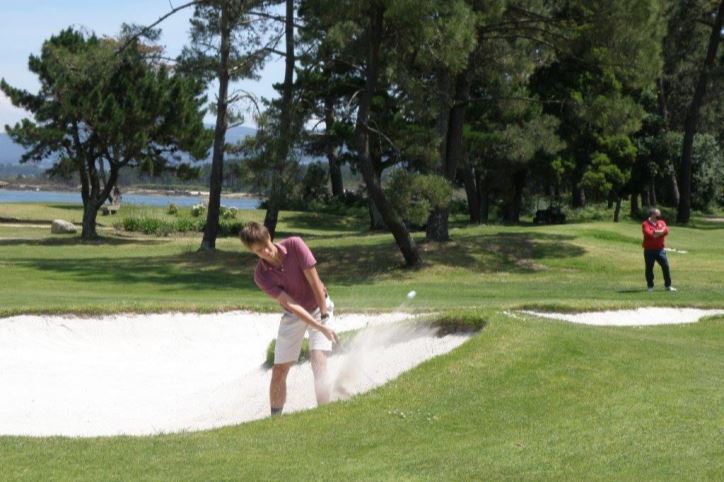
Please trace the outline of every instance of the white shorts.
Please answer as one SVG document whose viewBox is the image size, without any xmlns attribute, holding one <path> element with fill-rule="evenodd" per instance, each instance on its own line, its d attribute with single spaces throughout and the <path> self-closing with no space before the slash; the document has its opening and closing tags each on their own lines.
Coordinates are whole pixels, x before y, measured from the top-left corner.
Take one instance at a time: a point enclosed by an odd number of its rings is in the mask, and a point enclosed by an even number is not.
<svg viewBox="0 0 724 482">
<path fill-rule="evenodd" d="M 330 352 L 332 349 L 332 342 L 326 336 L 316 329 L 312 328 L 305 322 L 290 312 L 285 312 L 281 319 L 276 340 L 274 358 L 274 364 L 280 364 L 294 362 L 298 360 L 300 354 L 303 341 L 306 332 L 309 331 L 309 351 L 316 350 Z M 329 320 L 321 321 L 321 314 L 319 308 L 310 313 L 315 319 L 326 325 Z M 330 315 L 333 313 L 334 303 L 327 297 L 327 308 Z"/>
</svg>

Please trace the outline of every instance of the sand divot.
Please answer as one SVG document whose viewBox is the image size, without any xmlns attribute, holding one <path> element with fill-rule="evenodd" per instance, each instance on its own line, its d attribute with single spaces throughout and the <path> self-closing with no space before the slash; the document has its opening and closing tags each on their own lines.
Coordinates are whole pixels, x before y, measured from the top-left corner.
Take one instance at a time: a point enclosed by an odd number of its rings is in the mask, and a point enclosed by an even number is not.
<svg viewBox="0 0 724 482">
<path fill-rule="evenodd" d="M 715 309 L 676 308 L 656 307 L 648 307 L 632 310 L 616 310 L 593 312 L 571 313 L 556 313 L 524 310 L 522 313 L 534 316 L 596 326 L 641 326 L 662 325 L 695 323 L 704 317 L 724 314 L 724 310 Z"/>
<path fill-rule="evenodd" d="M 0 319 L 0 385 L 4 394 L 0 399 L 0 435 L 70 436 L 143 435 L 172 432 L 201 430 L 268 417 L 268 386 L 271 372 L 262 367 L 268 343 L 276 336 L 279 315 L 242 312 L 213 314 L 183 314 L 121 315 L 92 318 L 49 316 L 20 316 Z M 347 342 L 342 353 L 329 358 L 330 383 L 334 385 L 333 400 L 344 399 L 381 385 L 429 358 L 448 352 L 463 343 L 469 336 L 455 334 L 437 338 L 431 329 L 408 323 L 398 323 L 411 317 L 406 312 L 374 315 L 349 314 L 336 316 L 333 325 L 338 332 L 363 329 L 358 336 Z M 305 363 L 293 367 L 288 377 L 288 396 L 285 413 L 311 408 L 316 405 L 311 367 Z"/>
</svg>

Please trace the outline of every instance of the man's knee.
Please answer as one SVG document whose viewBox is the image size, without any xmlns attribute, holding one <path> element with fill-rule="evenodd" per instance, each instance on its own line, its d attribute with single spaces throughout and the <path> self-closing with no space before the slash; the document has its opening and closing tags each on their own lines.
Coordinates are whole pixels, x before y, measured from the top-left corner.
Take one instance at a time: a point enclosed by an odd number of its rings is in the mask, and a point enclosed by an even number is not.
<svg viewBox="0 0 724 482">
<path fill-rule="evenodd" d="M 291 367 L 291 363 L 286 363 L 282 364 L 275 364 L 272 369 L 272 381 L 280 381 L 285 380 Z"/>
<path fill-rule="evenodd" d="M 310 353 L 310 360 L 313 372 L 316 374 L 322 372 L 326 369 L 327 353 L 323 351 L 319 350 L 311 350 Z"/>
</svg>

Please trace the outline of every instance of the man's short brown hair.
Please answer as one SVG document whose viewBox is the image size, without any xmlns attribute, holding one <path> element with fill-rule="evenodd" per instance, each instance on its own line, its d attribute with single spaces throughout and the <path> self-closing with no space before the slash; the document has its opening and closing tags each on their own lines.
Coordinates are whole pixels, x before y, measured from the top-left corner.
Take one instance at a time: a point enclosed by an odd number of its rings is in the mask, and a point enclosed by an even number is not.
<svg viewBox="0 0 724 482">
<path fill-rule="evenodd" d="M 270 238 L 270 234 L 265 226 L 255 222 L 249 222 L 240 230 L 240 240 L 248 248 L 255 244 L 260 243 L 265 244 Z"/>
</svg>

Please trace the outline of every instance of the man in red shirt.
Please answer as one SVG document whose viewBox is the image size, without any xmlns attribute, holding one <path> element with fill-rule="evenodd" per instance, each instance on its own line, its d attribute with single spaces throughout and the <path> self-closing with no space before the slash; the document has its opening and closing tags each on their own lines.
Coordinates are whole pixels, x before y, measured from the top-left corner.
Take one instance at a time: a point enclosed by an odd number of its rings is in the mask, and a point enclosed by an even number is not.
<svg viewBox="0 0 724 482">
<path fill-rule="evenodd" d="M 651 293 L 654 287 L 654 275 L 653 270 L 655 262 L 658 262 L 663 272 L 665 287 L 666 291 L 677 291 L 672 286 L 669 264 L 666 254 L 664 243 L 669 230 L 658 209 L 653 208 L 649 210 L 649 217 L 642 224 L 644 256 L 645 260 L 645 274 L 648 290 Z"/>
<path fill-rule="evenodd" d="M 326 381 L 326 356 L 332 349 L 332 344 L 338 341 L 336 332 L 328 326 L 331 321 L 334 305 L 327 295 L 327 291 L 318 274 L 314 255 L 301 238 L 293 236 L 278 243 L 272 242 L 269 232 L 263 225 L 252 222 L 245 225 L 240 234 L 241 241 L 251 251 L 259 257 L 254 276 L 257 286 L 278 302 L 285 311 L 281 319 L 275 346 L 274 362 L 270 387 L 271 415 L 281 414 L 286 398 L 286 379 L 290 368 L 298 360 L 305 332 L 309 331 L 310 360 L 315 380 L 315 391 L 318 404 L 329 402 L 329 387 Z"/>
</svg>

